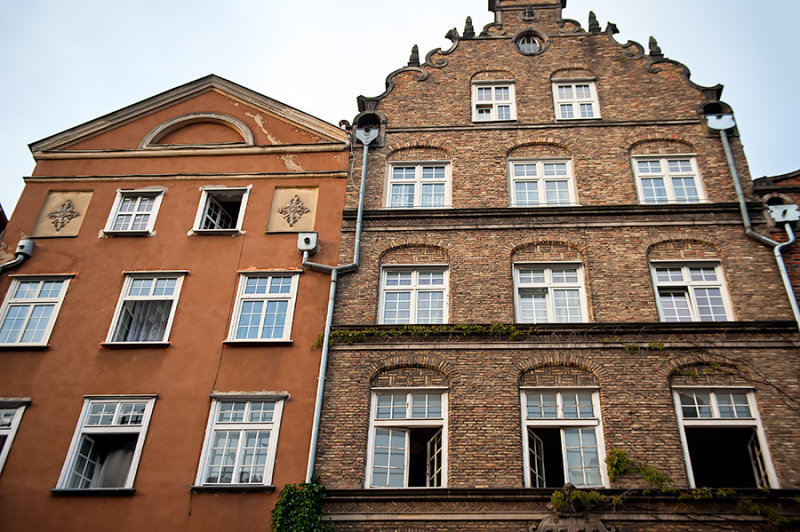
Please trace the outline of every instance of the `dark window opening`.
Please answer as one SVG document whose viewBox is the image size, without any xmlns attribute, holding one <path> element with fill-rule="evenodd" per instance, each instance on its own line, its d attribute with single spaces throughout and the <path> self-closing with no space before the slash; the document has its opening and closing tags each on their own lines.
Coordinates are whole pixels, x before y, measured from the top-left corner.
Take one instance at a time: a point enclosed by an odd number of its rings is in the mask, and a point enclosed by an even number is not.
<svg viewBox="0 0 800 532">
<path fill-rule="evenodd" d="M 564 467 L 562 453 L 561 432 L 560 428 L 539 428 L 529 430 L 529 439 L 531 478 L 531 487 L 552 487 L 559 488 L 564 485 Z M 544 469 L 542 476 L 541 465 Z"/>
<path fill-rule="evenodd" d="M 69 487 L 82 489 L 93 488 L 124 488 L 131 465 L 134 452 L 138 438 L 138 434 L 93 434 L 82 436 L 78 454 L 75 459 L 70 480 Z"/>
<path fill-rule="evenodd" d="M 441 428 L 435 427 L 431 428 L 414 428 L 409 430 L 409 458 L 408 487 L 433 487 L 441 485 L 441 470 L 435 471 L 436 467 L 428 467 L 437 454 L 441 457 L 441 449 L 437 450 L 433 442 L 437 439 L 437 435 L 441 432 Z"/>
<path fill-rule="evenodd" d="M 768 487 L 763 461 L 754 428 L 686 428 L 685 430 L 695 486 L 702 487 L 754 488 Z"/>
<path fill-rule="evenodd" d="M 244 190 L 216 190 L 207 192 L 207 198 L 199 228 L 203 230 L 229 230 L 237 228 L 239 214 L 244 194 Z"/>
</svg>

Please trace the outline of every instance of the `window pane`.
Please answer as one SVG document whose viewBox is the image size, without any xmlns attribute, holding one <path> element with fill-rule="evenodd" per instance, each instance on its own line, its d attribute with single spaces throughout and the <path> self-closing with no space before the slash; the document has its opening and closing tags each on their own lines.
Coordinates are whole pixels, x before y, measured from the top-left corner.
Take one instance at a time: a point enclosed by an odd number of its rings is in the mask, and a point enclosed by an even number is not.
<svg viewBox="0 0 800 532">
<path fill-rule="evenodd" d="M 278 277 L 272 277 L 271 280 L 269 292 L 271 294 L 291 294 L 292 276 L 280 276 Z"/>
<path fill-rule="evenodd" d="M 492 87 L 478 87 L 477 90 L 478 101 L 492 101 Z"/>
<path fill-rule="evenodd" d="M 509 87 L 495 87 L 495 100 L 500 101 L 508 101 L 510 96 Z"/>
<path fill-rule="evenodd" d="M 695 288 L 694 292 L 700 321 L 726 321 L 727 319 L 720 288 Z"/>
<path fill-rule="evenodd" d="M 19 342 L 41 342 L 44 336 L 54 309 L 54 305 L 34 305 L 27 324 Z"/>
<path fill-rule="evenodd" d="M 39 298 L 57 298 L 59 295 L 64 282 L 65 281 L 43 281 L 41 289 L 38 295 Z"/>
<path fill-rule="evenodd" d="M 261 314 L 264 303 L 263 301 L 243 301 L 237 326 L 236 339 L 253 339 L 258 338 Z"/>
<path fill-rule="evenodd" d="M 579 289 L 553 289 L 553 296 L 555 319 L 556 322 L 581 322 L 582 320 L 580 293 Z"/>
<path fill-rule="evenodd" d="M 717 281 L 716 269 L 712 267 L 689 267 L 690 279 L 693 281 Z"/>
<path fill-rule="evenodd" d="M 659 300 L 661 305 L 663 321 L 691 321 L 691 315 L 688 304 L 687 298 L 685 292 L 671 291 L 667 291 L 659 290 Z"/>
<path fill-rule="evenodd" d="M 561 118 L 574 118 L 573 109 L 573 108 L 572 104 L 561 104 L 560 106 L 561 114 Z"/>
<path fill-rule="evenodd" d="M 404 393 L 400 394 L 379 394 L 377 398 L 376 419 L 405 419 L 407 416 L 407 395 Z"/>
<path fill-rule="evenodd" d="M 397 167 L 393 167 L 392 176 L 393 179 L 415 179 L 415 167 L 399 167 L 395 166 Z"/>
<path fill-rule="evenodd" d="M 445 180 L 445 168 L 442 166 L 423 166 L 422 171 L 422 179 L 430 179 Z"/>
<path fill-rule="evenodd" d="M 545 276 L 544 269 L 519 269 L 519 277 L 520 283 L 529 284 L 535 283 L 536 284 L 540 284 L 545 282 Z"/>
<path fill-rule="evenodd" d="M 280 301 L 268 301 L 264 318 L 264 322 L 261 334 L 261 338 L 282 338 L 288 306 L 288 301 L 282 300 Z"/>
<path fill-rule="evenodd" d="M 579 84 L 575 86 L 576 99 L 591 99 L 591 92 L 588 84 Z"/>
<path fill-rule="evenodd" d="M 660 267 L 656 269 L 656 278 L 659 283 L 668 282 L 683 282 L 683 275 L 681 267 Z"/>
<path fill-rule="evenodd" d="M 23 327 L 28 314 L 32 307 L 31 305 L 13 305 L 8 308 L 7 314 L 0 329 L 0 342 L 5 343 L 11 343 L 16 342 Z"/>
<path fill-rule="evenodd" d="M 522 182 L 516 182 L 514 186 L 515 190 L 515 205 L 520 206 L 536 206 L 539 204 L 538 191 L 538 186 L 537 182 L 527 181 Z"/>
<path fill-rule="evenodd" d="M 266 294 L 269 281 L 269 277 L 247 277 L 245 284 L 244 294 L 251 295 Z"/>
<path fill-rule="evenodd" d="M 412 274 L 409 270 L 408 272 L 387 272 L 386 277 L 386 286 L 410 286 L 412 283 Z"/>
<path fill-rule="evenodd" d="M 433 184 L 425 183 L 422 186 L 421 207 L 443 207 L 445 204 L 445 185 L 442 183 Z"/>
<path fill-rule="evenodd" d="M 654 160 L 639 160 L 637 162 L 638 170 L 640 174 L 647 173 L 661 173 L 660 161 Z"/>
<path fill-rule="evenodd" d="M 600 484 L 599 459 L 594 428 L 582 428 L 580 429 L 564 429 L 568 481 L 578 487 L 596 485 Z"/>
<path fill-rule="evenodd" d="M 681 159 L 679 160 L 669 160 L 668 165 L 670 173 L 687 173 L 692 172 L 691 164 L 690 160 L 686 159 Z"/>
<path fill-rule="evenodd" d="M 497 120 L 507 120 L 511 119 L 510 106 L 506 105 L 497 105 Z"/>
<path fill-rule="evenodd" d="M 441 418 L 441 398 L 440 394 L 428 394 L 412 394 L 412 418 L 434 419 Z"/>
<path fill-rule="evenodd" d="M 579 107 L 580 107 L 581 118 L 592 118 L 594 117 L 592 104 L 588 103 L 581 103 Z"/>
<path fill-rule="evenodd" d="M 411 296 L 410 292 L 387 292 L 385 295 L 383 322 L 387 324 L 406 324 L 410 322 L 410 306 Z"/>
<path fill-rule="evenodd" d="M 668 201 L 667 194 L 663 179 L 664 178 L 645 178 L 641 179 L 642 193 L 644 203 L 667 203 Z"/>
<path fill-rule="evenodd" d="M 519 318 L 521 322 L 542 323 L 548 322 L 547 299 L 546 290 L 526 290 L 520 293 L 520 316 Z"/>
<path fill-rule="evenodd" d="M 406 431 L 392 429 L 376 428 L 373 456 L 372 486 L 379 487 L 403 487 L 405 483 L 405 473 Z"/>
<path fill-rule="evenodd" d="M 420 271 L 419 274 L 418 281 L 419 285 L 424 286 L 442 286 L 444 283 L 444 272 L 440 271 Z"/>
<path fill-rule="evenodd" d="M 418 295 L 418 302 L 417 323 L 426 324 L 443 323 L 444 296 L 443 292 L 420 292 Z"/>
<path fill-rule="evenodd" d="M 576 268 L 552 268 L 552 283 L 578 283 L 578 274 Z"/>
<path fill-rule="evenodd" d="M 573 91 L 571 85 L 558 85 L 558 99 L 562 100 L 567 99 L 573 99 Z"/>
<path fill-rule="evenodd" d="M 566 163 L 544 163 L 543 167 L 545 176 L 567 176 L 567 167 Z"/>
<path fill-rule="evenodd" d="M 221 423 L 242 422 L 244 418 L 247 402 L 238 401 L 236 402 L 223 402 L 219 403 L 219 413 L 217 421 Z"/>
<path fill-rule="evenodd" d="M 411 184 L 393 184 L 391 190 L 391 198 L 390 207 L 414 207 L 414 193 L 415 185 Z"/>
<path fill-rule="evenodd" d="M 684 202 L 691 203 L 699 201 L 699 196 L 694 181 L 694 177 L 674 177 L 672 181 L 676 202 Z"/>
<path fill-rule="evenodd" d="M 536 164 L 530 164 L 517 163 L 513 164 L 514 174 L 515 177 L 529 177 L 537 175 L 537 169 Z"/>
<path fill-rule="evenodd" d="M 679 396 L 682 408 L 682 414 L 684 418 L 711 418 L 712 416 L 710 395 L 706 393 L 681 392 Z"/>
<path fill-rule="evenodd" d="M 250 403 L 249 421 L 259 423 L 267 423 L 273 421 L 274 410 L 275 404 L 272 402 L 256 401 Z"/>
<path fill-rule="evenodd" d="M 529 392 L 527 395 L 527 417 L 530 419 L 554 419 L 558 417 L 557 410 L 557 393 L 553 392 Z"/>
<path fill-rule="evenodd" d="M 593 418 L 593 406 L 590 393 L 562 392 L 563 418 Z"/>
</svg>

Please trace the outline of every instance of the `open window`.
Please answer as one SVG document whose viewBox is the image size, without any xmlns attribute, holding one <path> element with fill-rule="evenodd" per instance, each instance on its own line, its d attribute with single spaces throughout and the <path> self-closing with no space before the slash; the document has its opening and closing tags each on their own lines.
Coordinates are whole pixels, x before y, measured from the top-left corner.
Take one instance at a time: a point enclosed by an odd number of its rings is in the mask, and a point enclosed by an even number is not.
<svg viewBox="0 0 800 532">
<path fill-rule="evenodd" d="M 524 457 L 527 487 L 550 488 L 561 488 L 567 481 L 577 487 L 599 487 L 607 485 L 606 472 L 603 465 L 605 458 L 600 418 L 599 399 L 596 389 L 581 388 L 572 390 L 540 389 L 522 390 Z"/>
<path fill-rule="evenodd" d="M 227 234 L 241 232 L 248 195 L 251 187 L 229 187 L 215 186 L 202 188 L 202 193 L 193 229 L 194 233 Z"/>
<path fill-rule="evenodd" d="M 0 473 L 1 473 L 9 453 L 23 414 L 26 407 L 30 402 L 30 398 L 16 400 L 12 399 L 0 401 Z"/>
<path fill-rule="evenodd" d="M 681 439 L 686 460 L 690 487 L 763 488 L 777 487 L 777 480 L 773 471 L 752 390 L 739 388 L 725 389 L 710 389 L 688 387 L 674 389 L 676 409 L 680 423 Z"/>
<path fill-rule="evenodd" d="M 373 391 L 367 471 L 367 488 L 446 487 L 447 437 L 447 392 L 442 390 L 419 389 L 405 392 L 394 389 Z"/>
<path fill-rule="evenodd" d="M 155 399 L 153 396 L 125 396 L 121 397 L 86 397 L 68 454 L 58 482 L 57 489 L 74 490 L 117 489 L 132 489 Z"/>
</svg>

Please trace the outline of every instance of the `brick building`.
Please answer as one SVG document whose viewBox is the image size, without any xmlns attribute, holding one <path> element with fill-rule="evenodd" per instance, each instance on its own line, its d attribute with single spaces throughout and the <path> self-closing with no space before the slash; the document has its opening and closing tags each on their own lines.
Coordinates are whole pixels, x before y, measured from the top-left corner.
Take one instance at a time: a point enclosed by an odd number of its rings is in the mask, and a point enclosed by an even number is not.
<svg viewBox="0 0 800 532">
<path fill-rule="evenodd" d="M 742 212 L 749 214 L 756 231 L 767 228 L 735 126 L 717 124 L 732 112 L 720 99 L 722 88 L 696 86 L 683 65 L 666 57 L 654 39 L 647 45 L 616 42 L 614 25 L 602 29 L 591 13 L 587 27 L 560 17 L 566 0 L 489 0 L 496 21 L 480 30 L 468 20 L 462 34 L 450 30 L 451 47 L 421 57 L 414 47 L 408 65 L 389 74 L 383 95 L 360 98 L 354 129 L 379 132 L 367 153 L 362 231 L 357 214 L 360 188 L 357 171 L 347 188 L 340 263 L 348 261 L 357 240 L 361 247 L 360 268 L 340 277 L 315 469 L 328 489 L 324 512 L 341 530 L 556 530 L 611 530 L 760 529 L 800 513 L 792 499 L 800 485 L 798 328 L 770 247 L 745 234 Z M 567 482 L 596 498 L 593 502 L 570 495 L 550 500 Z"/>
<path fill-rule="evenodd" d="M 297 248 L 297 231 L 317 231 L 323 244 L 320 260 L 336 260 L 349 156 L 348 132 L 217 76 L 207 76 L 30 145 L 37 164 L 3 236 L 0 324 L 0 511 L 3 531 L 24 531 L 268 529 L 277 486 L 304 480 L 307 463 L 319 352 L 310 350 L 324 324 L 327 276 L 303 270 Z M 28 259 L 9 270 L 14 248 L 23 236 L 36 244 Z"/>
</svg>

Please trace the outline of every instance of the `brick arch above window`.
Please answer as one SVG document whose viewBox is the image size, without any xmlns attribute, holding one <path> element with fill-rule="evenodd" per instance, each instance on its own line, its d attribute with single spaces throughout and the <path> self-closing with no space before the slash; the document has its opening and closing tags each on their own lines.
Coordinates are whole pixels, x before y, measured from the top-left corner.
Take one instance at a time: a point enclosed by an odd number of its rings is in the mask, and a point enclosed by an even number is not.
<svg viewBox="0 0 800 532">
<path fill-rule="evenodd" d="M 546 362 L 538 362 L 532 361 L 528 368 L 523 367 L 520 372 L 518 382 L 519 386 L 557 386 L 562 387 L 585 386 L 598 386 L 600 381 L 598 374 L 598 367 L 590 367 L 591 363 L 579 360 L 565 360 L 561 361 L 554 360 Z M 578 359 L 576 357 L 563 357 L 568 358 Z"/>
<path fill-rule="evenodd" d="M 439 244 L 424 243 L 416 242 L 409 242 L 405 243 L 395 243 L 382 252 L 379 261 L 382 265 L 399 264 L 441 264 L 450 262 L 450 250 Z"/>
<path fill-rule="evenodd" d="M 631 155 L 659 155 L 678 154 L 693 153 L 695 150 L 693 144 L 686 140 L 677 136 L 671 137 L 647 138 L 637 138 L 631 141 L 629 149 Z"/>
<path fill-rule="evenodd" d="M 562 157 L 572 157 L 573 149 L 568 143 L 554 137 L 529 137 L 517 139 L 506 148 L 507 157 L 551 156 Z M 537 150 L 532 153 L 537 153 L 537 155 L 530 155 L 524 150 Z M 549 150 L 552 151 L 552 156 L 548 153 L 543 153 Z"/>
<path fill-rule="evenodd" d="M 676 260 L 685 261 L 709 259 L 719 259 L 721 255 L 721 251 L 717 245 L 705 241 L 698 238 L 685 238 L 681 239 L 664 240 L 652 244 L 648 247 L 647 254 L 648 260 Z"/>
<path fill-rule="evenodd" d="M 714 361 L 695 361 L 688 363 L 679 363 L 670 369 L 669 378 L 670 386 L 746 386 L 751 384 L 739 368 L 730 362 L 721 363 Z"/>
<path fill-rule="evenodd" d="M 422 143 L 407 142 L 397 143 L 389 147 L 388 151 L 387 160 L 392 161 L 423 160 L 449 160 L 451 157 L 449 147 L 442 142 L 436 141 L 427 141 Z"/>
<path fill-rule="evenodd" d="M 486 71 L 480 71 L 473 74 L 470 81 L 473 82 L 483 81 L 504 80 L 513 80 L 516 78 L 511 71 L 505 70 L 488 70 Z"/>
<path fill-rule="evenodd" d="M 561 262 L 566 261 L 583 262 L 583 256 L 582 250 L 574 244 L 565 242 L 555 241 L 541 241 L 537 242 L 529 242 L 518 245 L 511 250 L 510 254 L 512 262 Z"/>
<path fill-rule="evenodd" d="M 399 384 L 402 379 L 419 380 L 430 379 L 430 384 L 420 384 L 420 386 L 428 386 L 441 385 L 448 386 L 458 380 L 457 375 L 449 363 L 436 357 L 423 355 L 410 355 L 406 356 L 397 356 L 385 359 L 371 365 L 369 369 L 371 387 L 384 386 L 417 386 L 417 384 Z M 384 384 L 390 380 L 394 380 L 397 384 Z"/>
<path fill-rule="evenodd" d="M 573 64 L 556 70 L 552 72 L 550 78 L 552 81 L 567 80 L 596 78 L 595 74 L 588 68 L 584 65 L 578 64 Z"/>
</svg>

